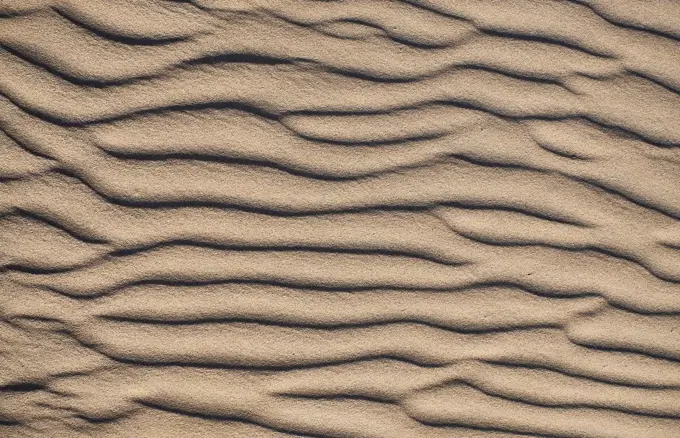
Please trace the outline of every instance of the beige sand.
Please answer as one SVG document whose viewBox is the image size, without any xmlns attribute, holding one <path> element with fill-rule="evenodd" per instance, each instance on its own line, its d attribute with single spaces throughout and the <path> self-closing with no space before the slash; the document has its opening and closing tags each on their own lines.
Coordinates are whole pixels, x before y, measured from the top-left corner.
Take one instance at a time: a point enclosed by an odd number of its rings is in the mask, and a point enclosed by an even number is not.
<svg viewBox="0 0 680 438">
<path fill-rule="evenodd" d="M 346 438 L 475 437 L 680 438 L 680 1 L 659 0 L 0 0 L 0 437 L 331 437 Z"/>
</svg>

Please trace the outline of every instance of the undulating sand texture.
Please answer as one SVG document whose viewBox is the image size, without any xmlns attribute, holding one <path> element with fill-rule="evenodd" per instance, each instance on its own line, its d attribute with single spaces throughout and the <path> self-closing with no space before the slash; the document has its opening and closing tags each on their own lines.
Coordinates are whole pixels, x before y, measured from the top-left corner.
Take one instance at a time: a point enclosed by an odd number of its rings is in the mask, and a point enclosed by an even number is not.
<svg viewBox="0 0 680 438">
<path fill-rule="evenodd" d="M 203 437 L 471 438 L 511 437 L 680 438 L 680 0 L 0 0 L 0 437 L 128 438 Z"/>
</svg>

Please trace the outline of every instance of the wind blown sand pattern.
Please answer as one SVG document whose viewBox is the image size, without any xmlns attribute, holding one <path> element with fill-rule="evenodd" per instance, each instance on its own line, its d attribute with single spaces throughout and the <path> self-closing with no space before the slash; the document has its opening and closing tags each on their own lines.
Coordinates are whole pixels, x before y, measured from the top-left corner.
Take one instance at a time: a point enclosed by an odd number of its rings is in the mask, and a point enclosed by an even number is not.
<svg viewBox="0 0 680 438">
<path fill-rule="evenodd" d="M 6 437 L 363 437 L 367 438 L 530 437 L 680 438 L 680 2 L 629 0 L 1 0 L 0 9 L 0 435 Z"/>
</svg>

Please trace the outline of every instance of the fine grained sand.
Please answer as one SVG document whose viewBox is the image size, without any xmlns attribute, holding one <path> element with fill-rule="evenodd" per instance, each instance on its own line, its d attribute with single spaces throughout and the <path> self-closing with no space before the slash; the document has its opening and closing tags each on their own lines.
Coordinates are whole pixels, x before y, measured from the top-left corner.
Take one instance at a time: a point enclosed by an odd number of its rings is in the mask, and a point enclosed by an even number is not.
<svg viewBox="0 0 680 438">
<path fill-rule="evenodd" d="M 0 0 L 0 437 L 369 437 L 541 437 L 680 438 L 680 1 L 669 0 Z"/>
</svg>

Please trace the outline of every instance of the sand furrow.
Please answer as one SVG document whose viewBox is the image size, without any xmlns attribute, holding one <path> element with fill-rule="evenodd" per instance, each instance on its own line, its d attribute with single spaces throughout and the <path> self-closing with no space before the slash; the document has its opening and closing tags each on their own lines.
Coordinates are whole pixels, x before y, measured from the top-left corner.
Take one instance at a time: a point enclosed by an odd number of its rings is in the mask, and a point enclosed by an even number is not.
<svg viewBox="0 0 680 438">
<path fill-rule="evenodd" d="M 99 319 L 145 323 L 203 323 L 225 321 L 252 321 L 312 327 L 336 327 L 405 322 L 418 322 L 428 325 L 468 332 L 503 330 L 526 327 L 564 326 L 587 315 L 594 314 L 603 308 L 602 300 L 592 297 L 565 299 L 552 299 L 533 295 L 524 291 L 507 287 L 482 287 L 446 292 L 379 290 L 348 292 L 297 289 L 263 285 L 235 283 L 204 286 L 173 286 L 148 284 L 124 289 L 111 296 L 87 301 L 88 304 L 39 289 L 8 283 L 3 296 L 6 303 L 4 314 L 8 321 L 32 319 L 51 320 L 69 324 L 95 322 Z M 315 301 L 324 302 L 322 309 L 311 306 Z M 380 310 L 371 310 L 378 302 L 383 304 Z M 186 295 L 191 295 L 195 302 L 185 302 Z M 523 314 L 523 308 L 531 309 L 530 314 Z M 26 297 L 31 297 L 31 305 L 26 305 Z M 61 310 L 55 313 L 54 305 Z M 416 305 L 408 306 L 416 300 Z"/>
<path fill-rule="evenodd" d="M 200 145 L 191 145 L 192 132 L 185 129 L 181 135 L 171 131 L 166 134 L 159 134 L 134 125 L 125 127 L 139 133 L 134 143 L 128 146 L 120 134 L 121 128 L 105 129 L 103 135 L 94 130 L 94 147 L 84 140 L 77 140 L 25 117 L 10 118 L 7 130 L 17 131 L 15 123 L 33 123 L 37 131 L 17 136 L 35 153 L 49 154 L 69 165 L 102 156 L 96 147 L 132 158 L 156 161 L 162 158 L 192 158 L 204 161 L 213 154 L 233 157 L 236 165 L 242 159 L 244 164 L 271 163 L 275 169 L 318 178 L 343 178 L 393 172 L 444 160 L 451 155 L 492 165 L 510 165 L 560 173 L 620 193 L 635 202 L 678 216 L 680 212 L 677 202 L 677 182 L 670 171 L 677 159 L 672 151 L 639 149 L 639 142 L 609 136 L 593 127 L 583 126 L 581 137 L 573 137 L 570 123 L 530 123 L 531 137 L 516 125 L 487 118 L 485 129 L 479 128 L 485 119 L 458 108 L 434 108 L 432 113 L 397 114 L 383 120 L 367 119 L 367 129 L 383 128 L 382 132 L 389 132 L 385 126 L 403 125 L 411 120 L 413 135 L 431 135 L 418 131 L 422 125 L 415 117 L 423 116 L 444 117 L 450 114 L 462 119 L 468 116 L 473 124 L 460 134 L 415 143 L 406 150 L 396 145 L 385 146 L 384 150 L 370 146 L 349 149 L 341 146 L 323 145 L 324 155 L 318 145 L 295 158 L 291 149 L 274 152 L 283 139 L 278 139 L 264 152 L 249 152 L 260 145 L 264 132 L 254 137 L 254 132 L 249 130 L 240 135 L 243 124 L 234 132 L 232 128 L 239 119 L 232 119 L 225 113 L 225 132 L 214 130 L 216 138 L 203 140 Z M 626 170 L 648 176 L 653 185 L 639 186 L 620 176 L 624 165 Z M 240 142 L 226 150 L 222 139 L 234 135 L 238 138 L 253 138 L 252 147 Z M 65 143 L 59 148 L 45 144 L 45 135 L 59 135 Z M 506 141 L 506 151 L 494 149 L 492 139 L 502 134 Z M 628 151 L 614 156 L 611 144 L 616 141 L 626 146 Z M 86 177 L 89 172 L 80 165 L 72 169 Z M 346 163 L 350 155 L 358 161 L 340 167 L 338 159 Z M 306 125 L 292 119 L 293 129 L 304 129 Z M 304 143 L 297 139 L 287 147 L 298 149 Z M 341 117 L 329 119 L 330 125 L 343 121 Z M 208 160 L 213 168 L 220 168 L 219 161 Z M 192 129 L 200 129 L 200 121 L 193 120 Z M 593 146 L 586 153 L 582 141 Z M 659 174 L 658 167 L 667 168 L 669 172 Z M 171 144 L 182 138 L 187 138 L 176 145 Z M 384 137 L 370 140 L 384 142 Z M 569 155 L 576 159 L 565 159 L 563 155 Z M 361 119 L 348 119 L 359 124 Z M 330 155 L 330 151 L 337 151 L 337 156 Z M 315 121 L 305 117 L 302 122 Z M 144 146 L 145 137 L 151 142 Z M 465 126 L 462 120 L 454 123 Z M 349 168 L 343 174 L 341 167 Z M 146 129 L 155 129 L 153 124 Z"/>
<path fill-rule="evenodd" d="M 113 85 L 134 78 L 172 74 L 174 69 L 211 60 L 226 61 L 230 55 L 235 61 L 284 63 L 303 62 L 313 63 L 340 73 L 365 76 L 376 80 L 399 81 L 434 76 L 452 68 L 465 66 L 490 68 L 511 74 L 558 82 L 569 75 L 582 74 L 593 77 L 605 77 L 623 72 L 623 66 L 613 60 L 607 60 L 559 46 L 552 46 L 549 51 L 541 43 L 525 48 L 516 42 L 488 35 L 478 35 L 469 38 L 454 46 L 443 48 L 414 48 L 380 38 L 341 38 L 324 34 L 337 27 L 324 26 L 324 32 L 255 15 L 249 18 L 239 15 L 223 23 L 217 23 L 211 32 L 180 41 L 170 40 L 165 46 L 148 45 L 132 52 L 128 46 L 115 40 L 101 38 L 54 12 L 50 13 L 43 12 L 20 17 L 6 23 L 5 32 L 0 26 L 0 41 L 22 55 L 60 73 L 72 81 L 90 81 L 94 84 Z M 271 39 L 253 38 L 264 26 L 280 38 L 297 38 L 298 45 L 283 47 L 272 44 Z M 38 40 L 31 36 L 31 26 L 49 26 L 59 30 L 56 35 L 44 35 Z M 100 59 L 123 59 L 116 67 L 104 69 L 89 57 L 94 55 Z M 60 44 L 70 44 L 79 48 L 70 58 L 58 56 Z M 157 50 L 157 56 L 147 56 L 149 50 Z M 549 59 L 558 61 L 550 64 L 541 62 Z M 240 41 L 243 35 L 250 35 L 246 41 Z M 520 56 L 506 56 L 513 52 Z M 334 52 L 331 56 L 326 47 Z"/>
<path fill-rule="evenodd" d="M 672 1 L 664 0 L 653 7 L 648 3 L 638 0 L 628 0 L 616 3 L 599 0 L 575 0 L 586 5 L 606 20 L 627 28 L 638 28 L 654 33 L 664 35 L 670 38 L 676 38 L 680 37 L 680 32 L 678 32 L 678 25 L 677 12 L 679 12 L 677 3 Z M 657 6 L 664 6 L 661 8 Z"/>
<path fill-rule="evenodd" d="M 42 437 L 311 437 L 320 438 L 471 437 L 671 437 L 680 435 L 680 83 L 678 5 L 671 1 L 529 0 L 368 0 L 362 1 L 232 0 L 8 0 L 0 5 L 0 435 Z"/>
<path fill-rule="evenodd" d="M 381 251 L 399 252 L 450 263 L 469 260 L 475 248 L 486 247 L 471 241 L 500 245 L 537 245 L 574 250 L 578 249 L 599 248 L 603 253 L 637 261 L 656 276 L 672 279 L 677 277 L 676 262 L 679 252 L 671 246 L 679 241 L 677 227 L 673 220 L 641 209 L 621 206 L 618 215 L 583 219 L 589 227 L 561 223 L 550 216 L 536 217 L 524 212 L 500 208 L 475 208 L 474 204 L 459 206 L 436 207 L 432 210 L 433 218 L 425 213 L 370 210 L 348 214 L 326 214 L 311 216 L 284 216 L 208 207 L 135 208 L 111 205 L 74 180 L 54 175 L 6 184 L 8 196 L 2 210 L 6 212 L 22 212 L 37 219 L 54 221 L 81 240 L 109 242 L 116 251 L 144 248 L 175 242 L 189 242 L 229 246 L 263 247 L 267 245 L 282 247 L 336 248 L 340 250 Z M 630 235 L 640 229 L 643 220 L 649 231 L 633 239 Z M 104 229 L 96 225 L 103 221 L 116 226 Z M 508 226 L 500 231 L 495 225 L 500 221 Z M 358 228 L 364 231 L 358 237 L 355 232 Z M 458 235 L 464 236 L 473 241 L 462 240 Z M 599 214 L 594 205 L 591 211 Z M 41 264 L 50 262 L 42 259 Z"/>
<path fill-rule="evenodd" d="M 567 79 L 567 89 L 557 84 L 538 82 L 499 74 L 494 71 L 467 68 L 457 69 L 415 82 L 401 83 L 377 83 L 320 71 L 311 67 L 288 65 L 251 65 L 240 63 L 229 63 L 225 65 L 197 65 L 166 78 L 151 79 L 110 88 L 83 88 L 59 78 L 5 51 L 1 53 L 3 78 L 0 82 L 0 92 L 24 109 L 55 121 L 78 124 L 114 119 L 165 108 L 179 108 L 194 105 L 217 105 L 231 102 L 258 108 L 261 112 L 275 114 L 298 111 L 326 112 L 385 111 L 437 102 L 457 102 L 509 117 L 584 117 L 609 126 L 621 127 L 656 143 L 665 144 L 680 144 L 680 135 L 677 131 L 677 117 L 673 109 L 680 100 L 680 94 L 672 93 L 662 86 L 633 75 L 617 76 L 607 81 L 580 76 Z M 38 97 L 31 90 L 41 85 L 51 91 Z M 634 104 L 639 110 L 633 114 L 623 109 Z M 300 95 L 299 88 L 304 85 L 305 93 Z M 367 95 L 382 97 L 370 99 Z"/>
<path fill-rule="evenodd" d="M 170 364 L 275 368 L 306 367 L 324 364 L 341 363 L 373 358 L 395 358 L 423 365 L 445 365 L 458 361 L 475 359 L 530 366 L 539 366 L 605 381 L 650 386 L 679 386 L 678 362 L 658 357 L 613 350 L 598 350 L 573 344 L 559 329 L 530 329 L 468 334 L 414 323 L 375 324 L 366 327 L 334 328 L 320 329 L 273 324 L 240 322 L 179 325 L 122 322 L 110 320 L 81 325 L 73 329 L 73 334 L 80 342 L 113 359 L 145 365 Z"/>
<path fill-rule="evenodd" d="M 600 295 L 615 305 L 642 312 L 680 312 L 680 290 L 677 283 L 657 278 L 634 263 L 585 252 L 570 252 L 538 247 L 528 250 L 524 247 L 485 248 L 477 254 L 469 254 L 476 259 L 448 264 L 416 257 L 399 255 L 387 252 L 368 253 L 331 250 L 313 251 L 294 248 L 240 248 L 226 249 L 180 243 L 99 259 L 80 268 L 56 273 L 28 267 L 8 267 L 7 277 L 23 284 L 50 288 L 71 296 L 96 296 L 109 293 L 125 286 L 152 281 L 194 282 L 255 281 L 275 284 L 352 290 L 368 288 L 427 289 L 445 290 L 484 284 L 512 284 L 544 295 L 559 296 Z M 571 272 L 559 268 L 568 264 L 587 278 L 575 278 Z M 616 270 L 621 283 L 613 284 L 606 272 Z M 385 270 L 376 271 L 377 265 Z"/>
<path fill-rule="evenodd" d="M 406 408 L 410 415 L 422 422 L 433 424 L 460 424 L 483 427 L 493 426 L 505 430 L 529 433 L 548 434 L 552 436 L 577 437 L 584 436 L 613 437 L 655 437 L 659 435 L 673 435 L 678 433 L 678 422 L 674 419 L 662 419 L 644 418 L 622 413 L 609 413 L 604 417 L 599 411 L 586 408 L 545 408 L 491 397 L 464 385 L 459 385 L 416 396 L 406 402 Z M 477 416 L 478 411 L 489 412 L 488 416 Z"/>
</svg>

